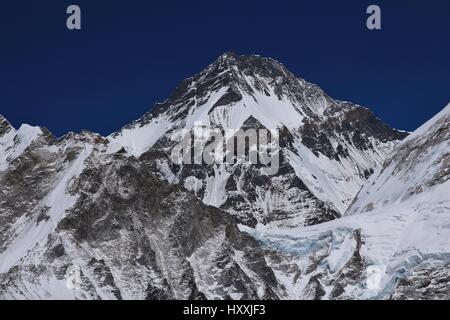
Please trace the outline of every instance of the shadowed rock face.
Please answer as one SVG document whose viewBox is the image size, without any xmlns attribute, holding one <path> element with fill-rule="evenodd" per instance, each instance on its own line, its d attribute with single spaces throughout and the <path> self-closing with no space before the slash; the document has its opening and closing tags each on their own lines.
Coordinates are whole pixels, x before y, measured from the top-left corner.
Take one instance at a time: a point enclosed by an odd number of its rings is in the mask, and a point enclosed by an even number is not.
<svg viewBox="0 0 450 320">
<path fill-rule="evenodd" d="M 170 185 L 155 178 L 145 165 L 134 159 L 115 156 L 110 163 L 90 166 L 81 175 L 73 191 L 83 194 L 71 212 L 59 225 L 59 230 L 70 230 L 78 242 L 85 241 L 95 248 L 108 248 L 104 243 L 117 243 L 118 248 L 124 247 L 124 243 L 129 244 L 123 252 L 116 250 L 111 253 L 110 268 L 121 268 L 128 263 L 151 270 L 165 285 L 157 290 L 153 282 L 149 281 L 150 291 L 162 297 L 202 298 L 206 295 L 197 288 L 195 275 L 204 276 L 204 270 L 194 270 L 187 259 L 204 247 L 205 243 L 223 233 L 223 238 L 217 244 L 217 257 L 213 257 L 211 261 L 212 265 L 203 265 L 212 268 L 226 260 L 227 264 L 219 268 L 217 290 L 225 295 L 240 294 L 249 299 L 260 298 L 275 298 L 274 290 L 278 287 L 273 274 L 264 262 L 264 258 L 253 240 L 239 231 L 230 216 L 216 208 L 204 205 L 196 197 L 177 186 Z M 261 282 L 268 285 L 264 295 L 259 298 L 252 276 L 245 273 L 239 263 L 243 263 L 261 278 Z M 235 262 L 235 251 L 243 251 L 247 257 L 242 261 Z M 135 260 L 128 261 L 131 252 L 135 256 Z M 185 293 L 184 297 L 180 295 L 180 290 Z M 106 185 L 101 181 L 111 181 Z M 136 277 L 142 277 L 138 271 Z M 228 269 L 227 265 L 233 266 Z"/>
<path fill-rule="evenodd" d="M 353 230 L 345 228 L 341 229 L 336 229 L 303 237 L 301 233 L 285 236 L 281 233 L 268 237 L 255 231 L 250 232 L 258 241 L 265 252 L 268 265 L 272 268 L 278 279 L 288 279 L 282 283 L 290 298 L 313 300 L 336 299 L 353 299 L 358 296 L 352 296 L 352 290 L 357 287 L 361 290 L 366 284 L 366 270 L 368 263 L 362 254 L 364 244 L 360 229 Z M 335 252 L 347 246 L 349 250 L 337 256 Z"/>
<path fill-rule="evenodd" d="M 2 231 L 0 241 L 0 256 L 16 243 L 25 245 L 27 236 L 34 233 L 32 228 L 39 228 L 44 235 L 35 243 L 30 243 L 30 251 L 25 251 L 18 265 L 9 268 L 0 275 L 0 298 L 9 298 L 142 299 L 201 299 L 241 297 L 247 299 L 277 299 L 279 288 L 272 271 L 266 264 L 262 252 L 252 238 L 240 232 L 231 217 L 219 209 L 205 205 L 192 194 L 182 188 L 159 180 L 143 162 L 120 154 L 106 155 L 100 138 L 93 134 L 85 133 L 81 135 L 70 135 L 58 141 L 38 140 L 0 176 L 2 186 L 0 219 Z M 60 185 L 62 194 L 49 197 L 74 197 L 75 201 L 57 222 L 49 215 L 53 208 L 44 206 L 49 196 Z M 79 164 L 80 172 L 61 186 L 61 181 Z M 80 158 L 86 151 L 87 146 L 93 146 L 92 151 L 79 163 Z M 76 291 L 66 284 L 74 276 Z M 52 203 L 59 207 L 63 203 Z"/>
<path fill-rule="evenodd" d="M 60 158 L 58 153 L 51 153 L 42 146 L 48 146 L 51 142 L 51 138 L 47 136 L 43 135 L 30 145 L 25 153 L 10 164 L 8 170 L 0 173 L 1 188 L 0 197 L 0 252 L 6 249 L 8 242 L 6 242 L 9 230 L 18 219 L 35 215 L 44 218 L 47 210 L 46 205 L 38 205 L 50 191 L 53 186 L 55 175 L 58 171 L 63 169 L 66 165 L 64 158 Z M 66 154 L 77 154 L 78 150 L 69 148 Z"/>
<path fill-rule="evenodd" d="M 5 134 L 9 132 L 9 131 L 13 129 L 9 122 L 2 116 L 0 114 L 0 138 Z"/>
<path fill-rule="evenodd" d="M 339 145 L 335 149 L 330 141 L 332 137 L 342 137 L 344 141 L 355 146 L 361 150 L 374 150 L 375 146 L 371 142 L 369 138 L 372 138 L 384 142 L 403 140 L 409 133 L 394 130 L 375 117 L 373 113 L 367 109 L 361 108 L 352 108 L 336 115 L 332 115 L 327 119 L 323 121 L 312 121 L 306 120 L 304 125 L 301 129 L 302 139 L 302 143 L 314 152 L 316 155 L 323 154 L 338 161 L 342 158 L 350 157 L 348 151 L 343 145 Z M 336 111 L 339 107 L 333 107 L 334 108 Z"/>
<path fill-rule="evenodd" d="M 315 92 L 322 92 L 318 87 L 308 84 L 307 88 L 301 85 L 296 77 L 291 73 L 280 63 L 273 59 L 256 56 L 250 56 L 238 55 L 233 52 L 228 52 L 219 57 L 216 61 L 198 74 L 193 77 L 183 80 L 173 92 L 168 99 L 161 103 L 156 104 L 153 109 L 138 121 L 142 125 L 161 114 L 170 110 L 170 114 L 173 114 L 172 121 L 185 117 L 194 104 L 200 105 L 207 100 L 210 93 L 221 88 L 229 88 L 222 98 L 215 103 L 212 110 L 216 107 L 229 105 L 241 101 L 243 93 L 252 95 L 257 90 L 264 91 L 266 85 L 262 82 L 256 83 L 256 88 L 252 88 L 243 77 L 245 76 L 254 77 L 255 75 L 273 80 L 269 83 L 274 86 L 277 95 L 287 94 L 294 99 L 294 93 L 306 90 L 310 90 L 311 94 Z M 303 98 L 303 95 L 299 95 L 295 98 Z"/>
<path fill-rule="evenodd" d="M 450 264 L 442 264 L 434 265 L 431 263 L 426 262 L 414 268 L 411 271 L 408 275 L 400 279 L 394 293 L 391 297 L 391 299 L 400 300 L 427 300 L 431 299 L 440 300 L 450 300 Z"/>
</svg>

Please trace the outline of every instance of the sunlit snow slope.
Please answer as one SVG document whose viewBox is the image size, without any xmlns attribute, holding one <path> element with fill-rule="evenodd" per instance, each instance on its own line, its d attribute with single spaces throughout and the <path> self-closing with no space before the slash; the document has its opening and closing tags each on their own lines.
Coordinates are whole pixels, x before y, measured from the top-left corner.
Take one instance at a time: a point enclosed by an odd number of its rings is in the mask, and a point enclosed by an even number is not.
<svg viewBox="0 0 450 320">
<path fill-rule="evenodd" d="M 260 240 L 264 247 L 286 256 L 285 261 L 290 261 L 303 271 L 296 281 L 274 262 L 274 268 L 293 296 L 299 298 L 311 298 L 311 291 L 323 298 L 394 298 L 449 299 L 450 251 L 450 105 L 403 141 L 388 159 L 383 166 L 363 188 L 345 217 L 316 226 L 289 230 L 269 230 L 262 226 L 254 229 L 243 228 Z"/>
</svg>

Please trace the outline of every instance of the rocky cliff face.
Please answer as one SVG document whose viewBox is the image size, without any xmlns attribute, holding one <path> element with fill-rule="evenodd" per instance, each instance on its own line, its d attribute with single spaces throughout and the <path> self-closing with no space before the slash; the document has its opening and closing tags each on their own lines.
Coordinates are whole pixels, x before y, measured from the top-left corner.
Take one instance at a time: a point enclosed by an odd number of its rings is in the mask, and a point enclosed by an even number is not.
<svg viewBox="0 0 450 320">
<path fill-rule="evenodd" d="M 0 297 L 5 299 L 47 299 L 211 299 L 215 298 L 276 299 L 280 290 L 272 271 L 266 264 L 262 252 L 251 237 L 240 232 L 230 216 L 218 209 L 204 204 L 184 188 L 159 180 L 143 162 L 120 153 L 106 154 L 106 139 L 86 131 L 79 135 L 71 134 L 58 140 L 43 134 L 36 138 L 24 152 L 12 162 L 7 170 L 0 173 L 1 186 L 0 207 L 1 226 L 0 247 Z"/>
</svg>

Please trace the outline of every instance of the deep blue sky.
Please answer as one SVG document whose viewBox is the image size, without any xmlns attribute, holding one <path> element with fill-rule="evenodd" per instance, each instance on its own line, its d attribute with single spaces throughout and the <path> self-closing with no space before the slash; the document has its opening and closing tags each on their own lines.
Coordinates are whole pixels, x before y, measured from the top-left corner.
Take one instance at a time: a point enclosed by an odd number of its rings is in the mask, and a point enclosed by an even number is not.
<svg viewBox="0 0 450 320">
<path fill-rule="evenodd" d="M 226 51 L 233 50 L 241 54 L 258 54 L 272 57 L 283 63 L 298 76 L 318 84 L 334 98 L 352 101 L 371 108 L 380 119 L 397 128 L 413 130 L 445 106 L 450 100 L 450 0 L 415 1 L 411 0 L 379 1 L 353 0 L 277 1 L 212 1 L 77 0 L 31 1 L 16 0 L 0 3 L 0 112 L 17 127 L 23 122 L 47 127 L 56 135 L 88 129 L 107 135 L 146 112 L 156 102 L 164 100 L 181 80 L 198 72 Z M 66 6 L 77 3 L 82 9 L 82 30 L 75 32 L 66 30 Z M 369 4 L 379 4 L 382 10 L 382 31 L 370 31 L 366 29 L 366 9 Z"/>
</svg>

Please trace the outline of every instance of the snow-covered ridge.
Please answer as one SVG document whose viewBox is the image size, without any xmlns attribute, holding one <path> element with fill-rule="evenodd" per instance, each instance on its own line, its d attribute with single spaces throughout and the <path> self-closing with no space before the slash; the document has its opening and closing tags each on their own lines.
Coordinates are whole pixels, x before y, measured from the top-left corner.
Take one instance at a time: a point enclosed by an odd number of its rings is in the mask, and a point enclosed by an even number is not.
<svg viewBox="0 0 450 320">
<path fill-rule="evenodd" d="M 439 193 L 438 189 L 442 188 L 442 183 L 450 179 L 450 104 L 430 120 L 420 127 L 398 145 L 396 151 L 389 156 L 380 171 L 375 174 L 361 190 L 346 214 L 355 214 L 385 207 L 395 203 L 409 202 L 414 198 L 424 193 L 431 197 L 430 201 L 439 201 L 439 197 L 431 198 Z"/>
<path fill-rule="evenodd" d="M 428 131 L 441 120 L 446 117 L 450 116 L 450 102 L 448 105 L 433 117 L 417 129 L 405 139 L 403 140 L 403 144 L 407 143 L 407 142 L 412 140 L 419 136 L 423 135 Z"/>
<path fill-rule="evenodd" d="M 28 125 L 24 124 L 17 130 L 12 127 L 7 120 L 0 115 L 0 172 L 6 170 L 8 164 L 21 155 L 25 150 L 36 138 L 42 134 L 41 128 Z"/>
</svg>

